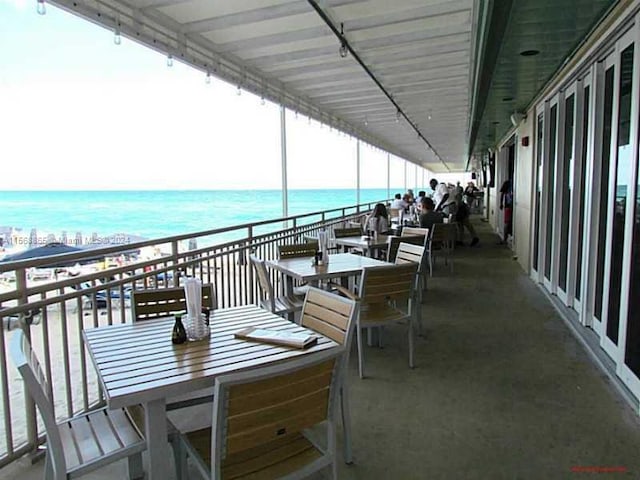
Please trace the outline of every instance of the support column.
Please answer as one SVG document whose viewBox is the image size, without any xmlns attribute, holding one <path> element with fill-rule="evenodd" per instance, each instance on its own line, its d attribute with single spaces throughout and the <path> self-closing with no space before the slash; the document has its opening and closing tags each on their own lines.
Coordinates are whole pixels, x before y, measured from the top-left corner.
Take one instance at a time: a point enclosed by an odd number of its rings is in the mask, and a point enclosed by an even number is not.
<svg viewBox="0 0 640 480">
<path fill-rule="evenodd" d="M 390 195 L 390 155 L 388 152 L 387 157 L 387 199 L 391 198 Z"/>
<path fill-rule="evenodd" d="M 360 176 L 361 172 L 360 151 L 360 141 L 361 140 L 357 139 L 356 152 L 356 171 L 357 169 L 356 176 L 356 204 L 358 205 L 357 210 L 360 211 L 360 207 L 359 206 L 361 202 L 360 193 Z"/>
<path fill-rule="evenodd" d="M 282 183 L 282 217 L 288 217 L 288 193 L 287 170 L 287 155 L 286 132 L 286 110 L 284 106 L 280 106 L 280 111 L 281 144 L 281 161 Z M 284 221 L 284 228 L 288 228 L 288 222 Z"/>
<path fill-rule="evenodd" d="M 404 192 L 408 191 L 407 190 L 407 160 L 404 160 Z"/>
</svg>

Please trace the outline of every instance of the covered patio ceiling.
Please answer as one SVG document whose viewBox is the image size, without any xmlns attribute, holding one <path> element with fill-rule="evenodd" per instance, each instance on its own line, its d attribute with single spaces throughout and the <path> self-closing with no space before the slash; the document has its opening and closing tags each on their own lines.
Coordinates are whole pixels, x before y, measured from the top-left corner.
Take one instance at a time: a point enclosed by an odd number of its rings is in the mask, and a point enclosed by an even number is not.
<svg viewBox="0 0 640 480">
<path fill-rule="evenodd" d="M 508 114 L 531 101 L 535 94 L 612 1 L 606 0 L 511 1 L 471 0 L 245 0 L 223 1 L 193 0 L 52 0 L 52 3 L 203 71 L 352 135 L 435 172 L 465 171 L 470 153 L 483 151 L 509 130 Z M 522 46 L 551 31 L 556 35 L 546 43 L 532 68 L 523 68 L 507 62 Z"/>
</svg>

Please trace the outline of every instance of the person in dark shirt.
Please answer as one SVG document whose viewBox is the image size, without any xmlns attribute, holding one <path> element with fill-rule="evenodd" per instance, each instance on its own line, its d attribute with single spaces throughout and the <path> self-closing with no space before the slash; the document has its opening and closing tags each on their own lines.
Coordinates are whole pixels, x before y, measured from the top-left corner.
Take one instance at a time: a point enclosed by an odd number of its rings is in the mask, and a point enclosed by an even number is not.
<svg viewBox="0 0 640 480">
<path fill-rule="evenodd" d="M 443 223 L 443 216 L 441 213 L 435 212 L 435 206 L 434 202 L 431 198 L 427 197 L 423 197 L 422 200 L 421 210 L 422 212 L 419 218 L 421 228 L 427 228 L 431 231 L 434 224 L 439 223 Z"/>
</svg>

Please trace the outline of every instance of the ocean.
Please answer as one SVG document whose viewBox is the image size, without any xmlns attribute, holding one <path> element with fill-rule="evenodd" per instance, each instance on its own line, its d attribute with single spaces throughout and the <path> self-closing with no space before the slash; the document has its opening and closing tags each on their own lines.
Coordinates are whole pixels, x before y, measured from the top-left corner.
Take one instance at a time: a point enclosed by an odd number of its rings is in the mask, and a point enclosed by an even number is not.
<svg viewBox="0 0 640 480">
<path fill-rule="evenodd" d="M 7 227 L 21 228 L 26 236 L 35 228 L 39 239 L 42 235 L 52 234 L 59 238 L 64 230 L 71 239 L 79 232 L 86 238 L 93 235 L 101 237 L 123 233 L 151 239 L 212 229 L 244 223 L 281 217 L 282 207 L 281 190 L 211 190 L 157 191 L 5 191 L 0 193 L 0 229 Z M 352 205 L 356 204 L 356 189 L 336 189 L 332 190 L 289 190 L 289 214 L 292 215 Z M 361 203 L 387 198 L 387 189 L 361 189 Z M 404 189 L 394 189 L 391 193 L 400 192 Z"/>
</svg>

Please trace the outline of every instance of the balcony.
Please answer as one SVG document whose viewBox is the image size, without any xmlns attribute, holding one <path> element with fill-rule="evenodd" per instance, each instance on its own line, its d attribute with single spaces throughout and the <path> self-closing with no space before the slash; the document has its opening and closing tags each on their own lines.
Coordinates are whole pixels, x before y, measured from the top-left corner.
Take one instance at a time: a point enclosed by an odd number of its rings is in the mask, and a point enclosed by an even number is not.
<svg viewBox="0 0 640 480">
<path fill-rule="evenodd" d="M 367 348 L 368 379 L 359 380 L 355 360 L 350 367 L 355 463 L 351 467 L 339 462 L 339 478 L 566 478 L 576 472 L 625 472 L 632 475 L 640 470 L 640 429 L 634 412 L 615 394 L 611 384 L 593 365 L 583 349 L 541 291 L 525 276 L 506 248 L 495 245 L 497 239 L 486 224 L 476 224 L 481 240 L 479 248 L 462 247 L 455 250 L 453 274 L 439 262 L 429 283 L 421 313 L 426 332 L 416 341 L 416 368 L 410 371 L 406 364 L 406 343 L 402 330 L 385 332 L 384 348 Z M 52 260 L 34 260 L 15 268 L 16 289 L 0 294 L 3 318 L 37 310 L 37 323 L 27 326 L 49 377 L 53 379 L 56 412 L 61 418 L 103 402 L 79 335 L 82 328 L 130 321 L 126 291 L 132 288 L 177 282 L 182 275 L 194 275 L 215 285 L 220 307 L 255 303 L 256 287 L 245 255 L 252 250 L 264 258 L 273 258 L 278 244 L 297 241 L 303 235 L 359 217 L 358 207 L 288 219 L 291 227 L 282 229 L 280 220 L 152 241 L 155 248 L 171 252 L 166 256 L 50 283 L 26 282 L 27 268 L 42 267 Z M 42 440 L 42 430 L 12 365 L 6 361 L 6 344 L 12 333 L 2 330 L 2 405 L 4 420 L 0 434 L 4 467 L 0 471 L 0 478 L 41 478 L 43 462 L 31 463 L 33 446 Z M 92 478 L 124 478 L 126 461 L 96 472 Z M 214 236 L 228 233 L 233 230 L 236 239 L 212 244 Z M 186 251 L 181 245 L 196 237 L 201 247 Z M 116 255 L 119 247 L 108 247 L 103 252 Z M 84 283 L 86 288 L 77 290 L 70 287 Z M 64 260 L 77 260 L 74 253 Z M 280 289 L 279 277 L 272 277 Z"/>
</svg>

